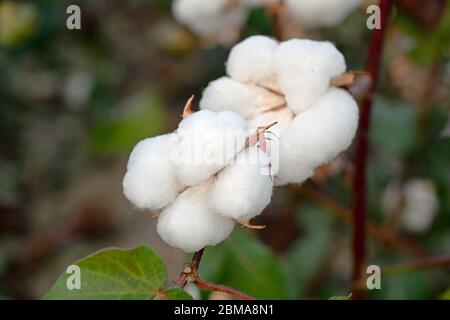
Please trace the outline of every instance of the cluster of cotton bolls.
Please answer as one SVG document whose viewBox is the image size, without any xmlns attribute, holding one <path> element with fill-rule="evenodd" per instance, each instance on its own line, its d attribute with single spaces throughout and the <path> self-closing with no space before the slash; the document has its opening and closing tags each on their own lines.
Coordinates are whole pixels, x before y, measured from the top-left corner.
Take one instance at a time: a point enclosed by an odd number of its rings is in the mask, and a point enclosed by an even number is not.
<svg viewBox="0 0 450 320">
<path fill-rule="evenodd" d="M 250 9 L 252 8 L 276 4 L 279 0 L 216 0 L 212 1 L 204 0 L 175 0 L 173 3 L 173 11 L 175 18 L 183 24 L 187 26 L 194 32 L 204 37 L 216 37 L 220 40 L 226 38 L 230 32 L 236 34 L 244 23 Z M 353 11 L 362 4 L 363 0 L 285 0 L 284 4 L 289 12 L 304 26 L 308 28 L 321 27 L 329 27 L 337 24 L 341 22 Z"/>
<path fill-rule="evenodd" d="M 200 111 L 192 113 L 190 109 L 191 99 L 186 105 L 182 120 L 175 132 L 141 141 L 135 147 L 130 156 L 123 184 L 124 194 L 137 208 L 159 212 L 157 230 L 164 242 L 188 252 L 197 251 L 208 245 L 216 245 L 230 235 L 236 222 L 252 227 L 249 220 L 260 214 L 269 203 L 274 185 L 302 182 L 313 174 L 315 168 L 330 161 L 350 145 L 357 127 L 358 109 L 355 101 L 346 91 L 330 85 L 332 78 L 346 72 L 345 59 L 332 43 L 306 40 L 292 40 L 281 43 L 265 36 L 252 36 L 233 48 L 227 62 L 227 76 L 211 82 L 204 91 L 200 104 Z"/>
<path fill-rule="evenodd" d="M 350 145 L 356 132 L 358 120 L 358 107 L 352 96 L 346 91 L 332 85 L 332 79 L 346 72 L 345 59 L 332 43 L 302 39 L 295 39 L 280 43 L 271 38 L 263 36 L 252 36 L 233 47 L 228 58 L 226 69 L 228 76 L 213 81 L 205 88 L 200 104 L 200 109 L 218 111 L 229 110 L 242 114 L 251 129 L 273 122 L 278 123 L 270 129 L 272 134 L 269 143 L 271 162 L 279 164 L 273 172 L 275 185 L 283 185 L 289 183 L 301 183 L 312 175 L 317 167 L 330 161 Z"/>
<path fill-rule="evenodd" d="M 197 251 L 209 245 L 215 245 L 227 238 L 232 231 L 236 221 L 248 226 L 248 221 L 255 216 L 260 214 L 269 203 L 272 195 L 273 181 L 269 174 L 262 174 L 269 171 L 270 162 L 264 151 L 264 143 L 255 142 L 251 143 L 248 135 L 246 122 L 239 114 L 229 111 L 215 112 L 206 110 L 190 113 L 190 101 L 183 118 L 175 132 L 143 140 L 137 144 L 130 155 L 125 176 L 123 180 L 123 190 L 126 197 L 139 209 L 154 211 L 160 211 L 157 224 L 157 231 L 163 240 L 170 245 L 187 252 Z"/>
</svg>

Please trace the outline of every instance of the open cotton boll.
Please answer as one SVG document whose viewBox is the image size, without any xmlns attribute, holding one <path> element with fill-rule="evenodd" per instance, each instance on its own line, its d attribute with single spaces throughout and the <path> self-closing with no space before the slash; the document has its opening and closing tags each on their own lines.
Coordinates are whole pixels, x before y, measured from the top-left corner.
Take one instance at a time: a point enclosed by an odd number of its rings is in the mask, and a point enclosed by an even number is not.
<svg viewBox="0 0 450 320">
<path fill-rule="evenodd" d="M 182 183 L 189 186 L 196 185 L 206 180 L 212 175 L 225 166 L 245 145 L 246 133 L 247 125 L 245 121 L 239 114 L 229 111 L 214 112 L 207 110 L 203 110 L 194 113 L 181 121 L 177 130 L 176 135 L 178 142 L 172 153 L 172 160 L 175 165 L 177 175 Z"/>
<path fill-rule="evenodd" d="M 320 27 L 328 27 L 336 25 L 343 21 L 349 14 L 362 4 L 363 0 L 300 0 L 284 0 L 287 7 L 299 21 L 304 26 L 309 28 Z"/>
<path fill-rule="evenodd" d="M 157 224 L 157 232 L 164 241 L 170 245 L 186 252 L 195 252 L 207 246 L 214 246 L 227 238 L 233 230 L 234 225 L 234 221 L 226 217 L 213 212 L 208 205 L 207 197 L 211 187 L 210 180 L 198 186 L 189 188 L 179 195 L 175 202 L 161 212 Z"/>
<path fill-rule="evenodd" d="M 233 79 L 244 82 L 261 83 L 261 84 L 274 82 L 275 74 L 273 67 L 273 59 L 278 42 L 271 38 L 264 36 L 251 36 L 233 47 L 229 55 L 226 65 L 228 75 Z"/>
<path fill-rule="evenodd" d="M 237 6 L 230 8 L 228 0 L 216 0 L 212 1 L 196 0 L 175 0 L 171 8 L 176 19 L 190 28 L 196 33 L 203 36 L 211 36 L 226 32 L 227 29 L 240 27 L 244 22 L 246 18 L 246 11 L 242 8 Z"/>
<path fill-rule="evenodd" d="M 204 90 L 202 98 L 199 104 L 200 108 L 204 110 L 220 111 L 227 110 L 239 113 L 241 115 L 246 119 L 251 118 L 261 113 L 263 109 L 279 105 L 284 103 L 284 99 L 281 97 L 274 94 L 269 91 L 259 87 L 245 84 L 227 77 L 223 77 L 211 82 Z"/>
<path fill-rule="evenodd" d="M 335 157 L 341 152 L 349 147 L 355 135 L 358 122 L 358 107 L 352 96 L 342 89 L 331 87 L 312 107 L 296 116 L 281 136 L 280 143 L 279 164 L 280 162 L 279 170 L 276 177 L 276 184 L 279 185 L 289 183 L 300 183 L 312 175 L 315 168 L 328 162 Z"/>
<path fill-rule="evenodd" d="M 269 203 L 272 195 L 273 183 L 269 173 L 269 167 L 270 161 L 266 154 L 259 148 L 255 146 L 248 149 L 240 153 L 236 159 L 236 162 L 227 166 L 224 170 L 220 172 L 209 197 L 210 205 L 214 210 L 223 215 L 241 221 L 248 220 L 260 214 Z"/>
<path fill-rule="evenodd" d="M 307 40 L 308 39 L 294 39 L 281 43 L 278 47 L 275 54 L 274 63 L 280 86 L 285 95 L 289 107 L 298 113 L 310 107 L 320 96 L 324 94 L 330 85 L 331 78 L 345 72 L 346 68 L 345 60 L 343 56 L 332 43 L 328 42 Z"/>
<path fill-rule="evenodd" d="M 123 179 L 123 191 L 128 200 L 134 204 L 137 208 L 141 209 L 158 210 L 166 206 L 173 201 L 179 192 L 183 189 L 183 185 L 179 181 L 175 173 L 175 168 L 171 161 L 171 153 L 174 143 L 172 134 L 165 135 L 144 139 L 135 146 L 129 158 L 127 167 L 127 171 Z"/>
</svg>

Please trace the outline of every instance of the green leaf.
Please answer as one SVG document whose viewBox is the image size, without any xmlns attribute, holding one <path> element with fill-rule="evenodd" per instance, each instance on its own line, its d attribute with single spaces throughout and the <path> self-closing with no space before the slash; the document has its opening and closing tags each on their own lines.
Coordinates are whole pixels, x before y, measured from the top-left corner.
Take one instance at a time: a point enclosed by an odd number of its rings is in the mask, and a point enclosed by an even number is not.
<svg viewBox="0 0 450 320">
<path fill-rule="evenodd" d="M 158 291 L 164 290 L 167 279 L 167 274 L 166 269 L 162 260 L 153 250 L 146 246 L 142 245 L 130 250 L 114 249 L 108 249 L 100 252 L 76 262 L 75 265 L 80 268 L 81 288 L 69 290 L 67 287 L 67 281 L 74 274 L 68 273 L 64 273 L 43 298 L 46 299 L 118 299 L 152 299 Z M 180 296 L 180 293 L 169 291 L 169 296 Z"/>
<path fill-rule="evenodd" d="M 304 297 L 306 293 L 311 281 L 324 262 L 330 249 L 330 245 L 333 239 L 332 225 L 334 220 L 333 216 L 317 206 L 301 206 L 299 214 L 300 223 L 304 232 L 303 236 L 293 243 L 286 254 L 285 275 L 289 279 L 288 283 L 290 294 L 293 298 Z"/>
<path fill-rule="evenodd" d="M 377 97 L 375 101 L 375 105 L 373 109 L 373 119 L 370 136 L 375 146 L 382 150 L 396 154 L 400 153 L 401 154 L 410 151 L 415 145 L 417 141 L 417 132 L 416 128 L 417 118 L 416 108 L 414 106 L 408 105 L 385 99 L 381 97 Z"/>
<path fill-rule="evenodd" d="M 0 20 L 1 18 L 0 46 L 13 47 L 18 45 L 34 35 L 38 26 L 39 15 L 35 5 L 30 3 L 16 3 L 12 1 L 6 1 L 0 4 Z"/>
<path fill-rule="evenodd" d="M 159 98 L 150 93 L 140 93 L 123 103 L 125 111 L 120 114 L 111 115 L 109 118 L 105 119 L 95 126 L 91 134 L 91 147 L 94 152 L 107 155 L 114 154 L 128 153 L 139 140 L 161 133 L 163 130 L 163 126 L 166 121 L 165 117 L 166 115 L 165 110 Z"/>
<path fill-rule="evenodd" d="M 258 299 L 281 299 L 286 298 L 286 291 L 284 287 L 284 281 L 279 262 L 267 246 L 266 246 L 257 239 L 249 236 L 242 232 L 235 232 L 229 239 L 218 246 L 205 251 L 205 256 L 200 267 L 200 273 L 205 280 L 223 284 L 244 292 Z"/>
<path fill-rule="evenodd" d="M 179 288 L 168 288 L 164 293 L 167 299 L 170 300 L 193 300 L 192 296 L 184 290 L 183 290 Z"/>
</svg>

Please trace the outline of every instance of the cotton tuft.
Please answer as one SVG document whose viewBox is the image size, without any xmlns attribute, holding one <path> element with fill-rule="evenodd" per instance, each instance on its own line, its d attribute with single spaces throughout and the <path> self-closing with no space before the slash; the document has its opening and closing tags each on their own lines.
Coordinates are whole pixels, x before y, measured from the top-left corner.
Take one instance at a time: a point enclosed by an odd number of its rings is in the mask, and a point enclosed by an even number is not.
<svg viewBox="0 0 450 320">
<path fill-rule="evenodd" d="M 270 83 L 274 82 L 275 73 L 273 67 L 273 60 L 276 49 L 278 45 L 277 41 L 271 38 L 264 36 L 252 36 L 234 46 L 230 52 L 226 66 L 228 75 L 235 80 L 243 82 L 256 83 Z"/>
<path fill-rule="evenodd" d="M 177 130 L 176 134 L 178 142 L 172 154 L 172 160 L 175 164 L 177 175 L 182 183 L 188 186 L 194 186 L 206 180 L 222 168 L 233 159 L 238 152 L 244 147 L 245 143 L 247 125 L 245 121 L 239 114 L 229 111 L 214 112 L 207 110 L 203 110 L 194 113 L 181 121 Z"/>
<path fill-rule="evenodd" d="M 235 163 L 229 165 L 224 170 L 220 172 L 209 197 L 210 205 L 214 210 L 223 215 L 241 221 L 246 221 L 260 214 L 270 202 L 272 194 L 273 182 L 271 178 L 269 165 L 270 161 L 266 154 L 258 147 L 254 146 L 239 154 Z"/>
<path fill-rule="evenodd" d="M 330 85 L 330 81 L 332 77 L 342 74 L 346 71 L 345 59 L 332 43 L 323 41 L 315 41 L 303 39 L 293 39 L 280 44 L 276 51 L 274 61 L 275 70 L 278 77 L 280 87 L 285 95 L 289 107 L 296 113 L 306 110 L 322 95 L 326 92 Z"/>
<path fill-rule="evenodd" d="M 206 110 L 219 111 L 228 110 L 236 112 L 240 114 L 246 119 L 252 118 L 261 113 L 264 109 L 281 104 L 284 100 L 280 97 L 266 90 L 256 86 L 246 84 L 227 77 L 223 77 L 211 82 L 204 91 L 199 105 L 202 110 Z"/>
<path fill-rule="evenodd" d="M 128 200 L 134 204 L 138 209 L 158 210 L 166 206 L 175 199 L 184 186 L 180 183 L 175 173 L 175 168 L 171 161 L 171 154 L 174 144 L 173 134 L 167 134 L 157 137 L 144 139 L 135 146 L 129 158 L 126 173 L 123 180 L 123 191 Z"/>
<path fill-rule="evenodd" d="M 234 227 L 234 221 L 226 217 L 213 212 L 209 206 L 207 200 L 211 185 L 209 181 L 198 186 L 189 188 L 179 195 L 175 202 L 164 210 L 158 218 L 157 227 L 157 232 L 164 241 L 170 245 L 186 252 L 196 252 L 207 246 L 213 246 L 228 238 Z"/>
<path fill-rule="evenodd" d="M 344 90 L 336 88 L 330 88 L 311 108 L 297 115 L 282 135 L 280 141 L 280 155 L 279 153 L 280 166 L 277 176 L 277 185 L 289 183 L 301 183 L 313 174 L 315 168 L 328 162 L 335 157 L 341 152 L 349 147 L 355 135 L 358 122 L 358 106 L 352 97 Z"/>
</svg>

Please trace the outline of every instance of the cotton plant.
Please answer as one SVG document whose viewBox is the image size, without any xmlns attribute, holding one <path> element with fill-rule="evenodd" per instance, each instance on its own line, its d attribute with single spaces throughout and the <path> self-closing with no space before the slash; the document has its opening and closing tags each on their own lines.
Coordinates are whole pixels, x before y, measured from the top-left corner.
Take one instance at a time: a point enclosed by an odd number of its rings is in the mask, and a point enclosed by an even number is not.
<svg viewBox="0 0 450 320">
<path fill-rule="evenodd" d="M 226 65 L 227 76 L 212 81 L 205 89 L 200 104 L 200 109 L 216 111 L 229 110 L 242 114 L 251 130 L 268 123 L 277 122 L 270 130 L 269 148 L 277 146 L 271 161 L 278 161 L 278 170 L 274 174 L 274 185 L 282 185 L 290 183 L 301 183 L 313 175 L 316 168 L 328 162 L 350 146 L 356 132 L 358 120 L 358 107 L 352 96 L 346 91 L 333 85 L 336 79 L 346 72 L 346 64 L 343 56 L 332 43 L 324 41 L 315 41 L 303 39 L 295 39 L 279 43 L 274 39 L 263 36 L 252 36 L 233 47 L 229 55 Z"/>
<path fill-rule="evenodd" d="M 227 238 L 237 223 L 253 228 L 262 227 L 250 225 L 249 220 L 262 213 L 272 197 L 273 180 L 270 174 L 270 160 L 266 153 L 266 145 L 263 134 L 265 128 L 260 128 L 248 133 L 246 120 L 238 113 L 226 110 L 217 112 L 208 110 L 192 112 L 191 107 L 193 97 L 187 102 L 183 115 L 183 119 L 173 133 L 145 139 L 137 144 L 130 155 L 125 176 L 123 180 L 123 193 L 138 209 L 158 212 L 157 232 L 166 243 L 187 252 L 195 252 L 207 246 L 214 246 Z"/>
</svg>

